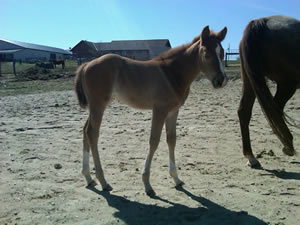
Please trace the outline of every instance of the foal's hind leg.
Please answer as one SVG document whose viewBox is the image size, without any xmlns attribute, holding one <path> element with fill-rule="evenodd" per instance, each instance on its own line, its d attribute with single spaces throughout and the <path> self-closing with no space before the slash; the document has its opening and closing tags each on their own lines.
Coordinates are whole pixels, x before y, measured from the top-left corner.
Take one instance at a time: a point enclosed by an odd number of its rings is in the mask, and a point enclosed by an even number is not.
<svg viewBox="0 0 300 225">
<path fill-rule="evenodd" d="M 111 191 L 112 187 L 106 182 L 102 168 L 99 156 L 98 150 L 98 146 L 99 130 L 101 125 L 103 114 L 105 107 L 100 107 L 96 109 L 90 107 L 90 113 L 88 122 L 86 130 L 86 134 L 88 139 L 89 144 L 91 148 L 94 163 L 96 172 L 96 176 L 100 183 L 104 191 Z"/>
<path fill-rule="evenodd" d="M 90 147 L 88 142 L 88 138 L 86 134 L 86 132 L 88 124 L 88 120 L 87 120 L 84 127 L 83 132 L 83 162 L 82 173 L 85 177 L 87 182 L 87 186 L 95 186 L 96 184 L 96 182 L 92 179 L 90 174 L 89 159 L 89 155 Z"/>
<path fill-rule="evenodd" d="M 296 86 L 292 84 L 281 83 L 277 85 L 277 90 L 275 95 L 274 100 L 277 104 L 282 115 L 283 117 L 283 111 L 285 106 L 289 99 L 293 96 L 296 91 Z M 289 146 L 284 146 L 284 148 L 282 150 L 284 153 L 290 156 L 293 156 L 295 152 L 294 153 L 293 142 L 293 137 L 288 128 L 286 129 L 285 129 L 289 138 Z M 284 122 L 283 120 L 283 124 L 285 124 Z"/>
<path fill-rule="evenodd" d="M 254 157 L 251 146 L 249 129 L 249 125 L 252 114 L 252 110 L 254 102 L 256 97 L 249 80 L 245 73 L 244 74 L 242 70 L 243 86 L 242 96 L 241 98 L 238 113 L 240 124 L 242 138 L 243 150 L 243 154 L 248 160 L 248 165 L 252 168 L 261 168 L 261 165 L 258 160 Z"/>
<path fill-rule="evenodd" d="M 169 150 L 169 172 L 171 176 L 174 180 L 176 187 L 178 187 L 184 184 L 178 177 L 175 160 L 175 156 L 176 136 L 176 123 L 178 115 L 178 111 L 176 111 L 176 112 L 169 115 L 168 116 L 166 120 L 166 126 L 167 142 Z"/>
<path fill-rule="evenodd" d="M 155 152 L 159 144 L 160 139 L 162 130 L 167 114 L 167 112 L 163 110 L 157 109 L 153 109 L 152 122 L 151 132 L 150 141 L 149 140 L 150 147 L 145 163 L 144 169 L 142 174 L 142 178 L 147 195 L 152 196 L 156 195 L 151 185 L 150 184 L 150 169 L 152 160 Z"/>
</svg>

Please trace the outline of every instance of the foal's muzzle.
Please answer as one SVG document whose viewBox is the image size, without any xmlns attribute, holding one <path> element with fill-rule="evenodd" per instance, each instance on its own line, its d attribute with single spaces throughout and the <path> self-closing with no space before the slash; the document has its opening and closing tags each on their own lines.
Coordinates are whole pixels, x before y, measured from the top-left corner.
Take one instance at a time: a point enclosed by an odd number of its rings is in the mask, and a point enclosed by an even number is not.
<svg viewBox="0 0 300 225">
<path fill-rule="evenodd" d="M 224 73 L 220 73 L 218 74 L 213 78 L 212 83 L 215 89 L 216 88 L 220 88 L 224 87 L 227 83 L 228 79 L 225 73 L 223 74 Z"/>
</svg>

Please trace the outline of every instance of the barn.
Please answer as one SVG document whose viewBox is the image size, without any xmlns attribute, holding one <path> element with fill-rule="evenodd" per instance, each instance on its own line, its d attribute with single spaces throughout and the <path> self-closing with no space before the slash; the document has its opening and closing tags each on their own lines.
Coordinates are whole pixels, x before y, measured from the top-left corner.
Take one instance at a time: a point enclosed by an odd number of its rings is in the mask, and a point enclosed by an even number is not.
<svg viewBox="0 0 300 225">
<path fill-rule="evenodd" d="M 17 41 L 13 41 L 4 39 L 0 39 L 0 61 L 8 61 L 31 62 L 36 62 L 40 61 L 42 62 L 54 60 L 64 60 L 66 57 L 71 55 L 72 53 L 69 51 L 58 48 L 40 45 L 28 43 Z"/>
<path fill-rule="evenodd" d="M 138 60 L 147 60 L 152 58 L 171 48 L 171 45 L 168 39 L 156 39 L 152 40 L 123 40 L 107 42 L 102 42 L 96 43 L 82 40 L 74 47 L 71 50 L 74 56 L 78 58 L 90 59 L 95 58 L 108 53 L 112 53 Z"/>
</svg>

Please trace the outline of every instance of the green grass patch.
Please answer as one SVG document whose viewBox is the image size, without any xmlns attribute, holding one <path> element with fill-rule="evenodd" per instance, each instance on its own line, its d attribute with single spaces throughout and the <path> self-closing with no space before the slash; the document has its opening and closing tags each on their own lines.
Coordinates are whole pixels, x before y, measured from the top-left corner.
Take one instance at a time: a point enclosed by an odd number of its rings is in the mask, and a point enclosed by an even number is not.
<svg viewBox="0 0 300 225">
<path fill-rule="evenodd" d="M 1 81 L 0 90 L 0 97 L 7 96 L 18 95 L 31 94 L 48 92 L 53 91 L 58 91 L 73 90 L 74 86 L 73 81 L 74 83 L 74 78 L 67 78 L 65 79 L 60 79 L 43 81 L 39 80 L 29 81 L 11 81 L 9 82 Z"/>
<path fill-rule="evenodd" d="M 66 60 L 65 63 L 65 70 L 64 68 L 63 70 L 61 65 L 57 65 L 55 69 L 50 69 L 54 72 L 52 73 L 58 73 L 62 72 L 67 73 L 74 73 L 78 65 L 76 61 L 72 60 Z M 2 75 L 9 74 L 13 74 L 13 63 L 11 62 L 1 62 L 1 71 Z M 19 73 L 24 71 L 35 66 L 35 64 L 23 63 L 16 62 L 15 66 L 17 75 Z"/>
<path fill-rule="evenodd" d="M 0 78 L 0 97 L 3 96 L 19 95 L 40 93 L 52 91 L 57 91 L 72 90 L 74 86 L 74 76 L 77 66 L 76 61 L 66 61 L 64 70 L 61 65 L 57 65 L 56 69 L 50 69 L 45 72 L 41 69 L 37 70 L 38 74 L 30 74 L 30 69 L 35 70 L 38 68 L 33 64 L 23 63 L 21 64 L 17 62 L 16 65 L 17 76 L 13 75 L 13 70 L 12 63 L 1 63 L 1 69 L 2 75 Z"/>
</svg>

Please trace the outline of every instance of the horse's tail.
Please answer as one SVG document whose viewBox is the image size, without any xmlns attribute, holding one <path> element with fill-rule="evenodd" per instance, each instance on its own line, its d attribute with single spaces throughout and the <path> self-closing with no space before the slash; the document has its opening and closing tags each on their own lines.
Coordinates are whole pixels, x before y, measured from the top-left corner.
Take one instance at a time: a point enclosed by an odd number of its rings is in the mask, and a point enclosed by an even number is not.
<svg viewBox="0 0 300 225">
<path fill-rule="evenodd" d="M 86 65 L 86 63 L 81 65 L 80 65 L 76 71 L 75 76 L 75 90 L 78 100 L 79 104 L 82 108 L 86 108 L 88 105 L 87 97 L 86 96 L 84 92 L 83 83 L 82 84 L 83 80 L 84 71 L 83 71 Z"/>
<path fill-rule="evenodd" d="M 280 110 L 273 97 L 266 83 L 264 75 L 264 70 L 263 66 L 265 62 L 263 57 L 260 51 L 263 49 L 264 42 L 264 35 L 267 30 L 266 23 L 264 19 L 257 20 L 251 21 L 245 29 L 243 38 L 240 43 L 239 49 L 240 53 L 242 70 L 244 70 L 246 74 L 245 74 L 249 79 L 252 87 L 254 91 L 262 109 L 273 131 L 278 137 L 285 147 L 286 147 L 291 151 L 288 153 L 284 151 L 284 153 L 290 155 L 294 155 L 295 151 L 293 145 L 293 137 L 290 132 L 285 122 L 286 120 L 284 113 Z"/>
</svg>

